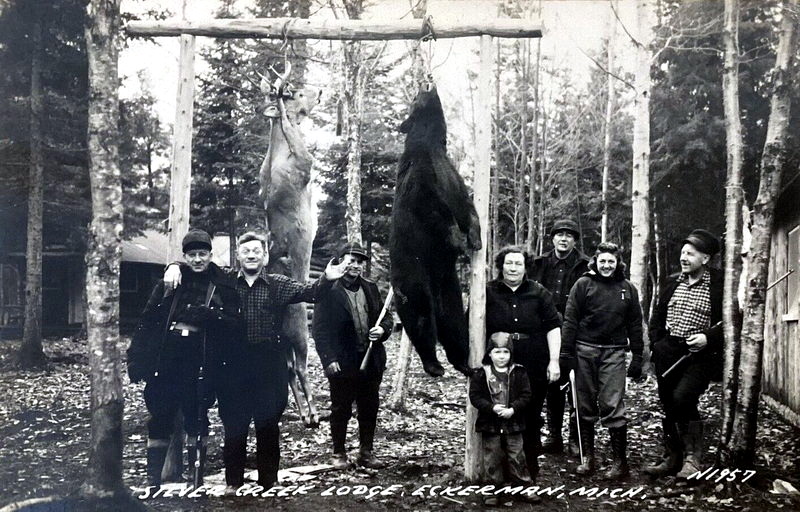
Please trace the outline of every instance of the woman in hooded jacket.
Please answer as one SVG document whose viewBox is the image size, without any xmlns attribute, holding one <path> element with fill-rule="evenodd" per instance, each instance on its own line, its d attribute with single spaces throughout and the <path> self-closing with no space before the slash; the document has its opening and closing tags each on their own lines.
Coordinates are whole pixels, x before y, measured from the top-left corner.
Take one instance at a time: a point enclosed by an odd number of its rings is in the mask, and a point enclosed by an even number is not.
<svg viewBox="0 0 800 512">
<path fill-rule="evenodd" d="M 610 433 L 613 463 L 604 477 L 615 480 L 623 479 L 630 474 L 626 456 L 627 444 L 627 420 L 625 414 L 624 396 L 626 384 L 626 353 L 629 349 L 633 355 L 627 375 L 637 380 L 641 378 L 643 343 L 642 314 L 637 291 L 634 285 L 624 277 L 625 265 L 622 261 L 620 247 L 611 243 L 600 243 L 589 265 L 589 271 L 575 283 L 568 298 L 562 330 L 562 357 L 566 366 L 575 368 L 576 393 L 578 401 L 579 428 L 584 457 L 575 472 L 582 475 L 592 474 L 595 470 L 594 447 L 594 426 L 598 418 Z"/>
</svg>

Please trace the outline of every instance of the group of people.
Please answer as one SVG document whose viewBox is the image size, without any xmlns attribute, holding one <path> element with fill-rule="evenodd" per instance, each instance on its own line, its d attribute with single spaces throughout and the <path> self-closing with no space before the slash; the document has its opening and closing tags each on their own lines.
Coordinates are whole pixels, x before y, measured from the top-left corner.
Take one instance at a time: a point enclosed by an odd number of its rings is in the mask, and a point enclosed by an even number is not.
<svg viewBox="0 0 800 512">
<path fill-rule="evenodd" d="M 603 477 L 621 481 L 630 474 L 627 457 L 626 377 L 641 381 L 643 361 L 643 316 L 636 287 L 626 277 L 620 248 L 614 243 L 600 243 L 590 259 L 575 247 L 581 234 L 575 222 L 567 219 L 556 221 L 550 233 L 554 249 L 532 260 L 523 247 L 505 247 L 496 256 L 497 278 L 487 285 L 486 312 L 487 351 L 483 367 L 472 374 L 469 398 L 478 411 L 475 428 L 483 437 L 484 478 L 491 483 L 526 483 L 535 479 L 539 471 L 539 454 L 564 452 L 562 429 L 566 397 L 570 406 L 568 453 L 581 458 L 574 473 L 591 476 L 595 471 L 595 426 L 598 421 L 609 430 L 612 463 Z M 710 232 L 697 228 L 683 242 L 680 258 L 681 272 L 669 278 L 660 292 L 649 329 L 660 400 L 663 408 L 664 457 L 643 469 L 653 477 L 672 475 L 686 479 L 700 469 L 703 446 L 703 424 L 698 411 L 698 401 L 721 366 L 722 335 L 721 326 L 722 282 L 720 272 L 707 264 L 720 249 L 719 242 Z M 549 428 L 548 440 L 541 444 L 542 410 L 546 399 Z"/>
<path fill-rule="evenodd" d="M 171 264 L 152 292 L 128 351 L 128 369 L 131 382 L 145 381 L 144 396 L 148 411 L 147 472 L 150 485 L 159 485 L 176 414 L 182 414 L 187 435 L 197 440 L 188 459 L 201 473 L 208 427 L 207 411 L 217 399 L 224 430 L 223 456 L 226 484 L 233 489 L 244 484 L 247 437 L 251 422 L 255 422 L 257 482 L 266 489 L 276 484 L 280 457 L 279 422 L 288 400 L 287 343 L 281 339 L 281 324 L 288 304 L 315 301 L 312 334 L 330 388 L 333 467 L 344 468 L 350 464 L 346 448 L 347 425 L 355 402 L 359 429 L 358 464 L 372 468 L 384 467 L 373 448 L 379 405 L 379 389 L 386 363 L 385 342 L 394 324 L 376 284 L 362 276 L 368 255 L 358 244 L 348 245 L 315 282 L 307 284 L 264 271 L 269 258 L 266 238 L 251 231 L 239 237 L 236 249 L 239 270 L 221 269 L 212 262 L 211 238 L 203 230 L 190 230 L 183 240 L 184 262 Z M 609 430 L 613 462 L 605 476 L 617 480 L 628 477 L 625 395 L 626 377 L 642 378 L 643 338 L 642 313 L 637 290 L 627 278 L 619 246 L 601 242 L 590 259 L 576 247 L 581 233 L 573 220 L 557 220 L 550 233 L 554 249 L 532 260 L 523 247 L 504 247 L 494 259 L 498 277 L 486 286 L 486 352 L 482 367 L 473 370 L 468 397 L 478 412 L 475 428 L 483 438 L 484 478 L 491 483 L 526 483 L 538 477 L 540 453 L 565 451 L 562 431 L 565 403 L 569 403 L 568 452 L 581 458 L 575 473 L 588 476 L 595 471 L 595 425 L 598 421 Z M 707 263 L 719 250 L 719 241 L 705 230 L 695 230 L 684 240 L 680 258 L 681 272 L 668 280 L 660 294 L 649 328 L 660 398 L 663 408 L 664 456 L 644 472 L 656 476 L 675 474 L 685 478 L 701 468 L 703 425 L 696 406 L 721 361 L 721 319 L 722 277 Z M 541 444 L 542 413 L 546 400 L 549 429 L 547 441 Z"/>
<path fill-rule="evenodd" d="M 359 245 L 348 246 L 338 263 L 331 261 L 320 278 L 309 284 L 264 271 L 269 259 L 266 238 L 252 231 L 239 236 L 237 243 L 238 270 L 220 268 L 212 262 L 211 236 L 201 230 L 190 230 L 182 241 L 185 262 L 171 264 L 151 294 L 128 350 L 128 371 L 131 382 L 145 381 L 144 396 L 148 411 L 147 470 L 148 484 L 159 486 L 177 414 L 182 414 L 187 437 L 199 441 L 188 450 L 188 465 L 201 473 L 208 432 L 208 410 L 217 399 L 224 430 L 223 457 L 226 483 L 232 490 L 245 484 L 246 443 L 251 422 L 255 424 L 257 483 L 267 489 L 276 484 L 280 457 L 279 422 L 288 401 L 289 348 L 281 336 L 281 326 L 288 305 L 301 302 L 317 302 L 313 328 L 316 344 L 330 382 L 332 408 L 331 427 L 337 468 L 348 464 L 344 440 L 353 402 L 357 402 L 360 433 L 359 465 L 376 468 L 382 465 L 372 448 L 378 409 L 378 390 L 387 357 L 381 342 L 391 334 L 391 314 L 376 322 L 383 302 L 375 284 L 361 277 L 367 255 Z M 371 343 L 366 371 L 358 371 Z"/>
</svg>

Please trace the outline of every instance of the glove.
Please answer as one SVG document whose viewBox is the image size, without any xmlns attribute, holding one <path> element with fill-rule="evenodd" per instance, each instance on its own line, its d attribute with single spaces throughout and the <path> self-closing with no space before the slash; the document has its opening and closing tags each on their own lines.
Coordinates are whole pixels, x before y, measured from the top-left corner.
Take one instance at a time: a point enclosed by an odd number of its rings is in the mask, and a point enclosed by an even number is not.
<svg viewBox="0 0 800 512">
<path fill-rule="evenodd" d="M 627 371 L 627 376 L 636 381 L 640 381 L 643 379 L 642 370 L 642 355 L 634 354 L 631 361 Z"/>
</svg>

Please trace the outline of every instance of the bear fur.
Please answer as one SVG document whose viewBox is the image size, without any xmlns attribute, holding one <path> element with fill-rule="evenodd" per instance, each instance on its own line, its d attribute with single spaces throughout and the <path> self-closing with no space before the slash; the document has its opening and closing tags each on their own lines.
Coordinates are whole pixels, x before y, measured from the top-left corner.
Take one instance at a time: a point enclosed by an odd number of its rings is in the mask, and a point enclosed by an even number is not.
<svg viewBox="0 0 800 512">
<path fill-rule="evenodd" d="M 405 147 L 399 163 L 391 221 L 390 246 L 391 280 L 396 296 L 395 305 L 403 325 L 428 374 L 439 377 L 444 371 L 436 355 L 436 341 L 444 347 L 449 362 L 460 372 L 467 374 L 469 353 L 468 324 L 463 308 L 461 288 L 456 270 L 456 259 L 467 250 L 481 249 L 480 229 L 477 213 L 464 181 L 446 155 L 446 125 L 439 96 L 434 86 L 422 87 L 412 105 L 410 114 L 400 127 L 400 131 L 406 134 Z"/>
</svg>

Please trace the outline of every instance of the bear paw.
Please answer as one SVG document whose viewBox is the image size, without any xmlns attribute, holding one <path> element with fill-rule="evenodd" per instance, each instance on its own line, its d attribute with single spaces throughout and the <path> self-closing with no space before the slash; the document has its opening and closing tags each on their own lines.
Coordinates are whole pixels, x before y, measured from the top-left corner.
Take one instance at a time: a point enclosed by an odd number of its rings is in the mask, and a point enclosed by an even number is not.
<svg viewBox="0 0 800 512">
<path fill-rule="evenodd" d="M 437 361 L 428 361 L 423 363 L 423 368 L 425 372 L 429 375 L 433 377 L 441 377 L 444 373 L 444 369 L 441 364 Z"/>
</svg>

